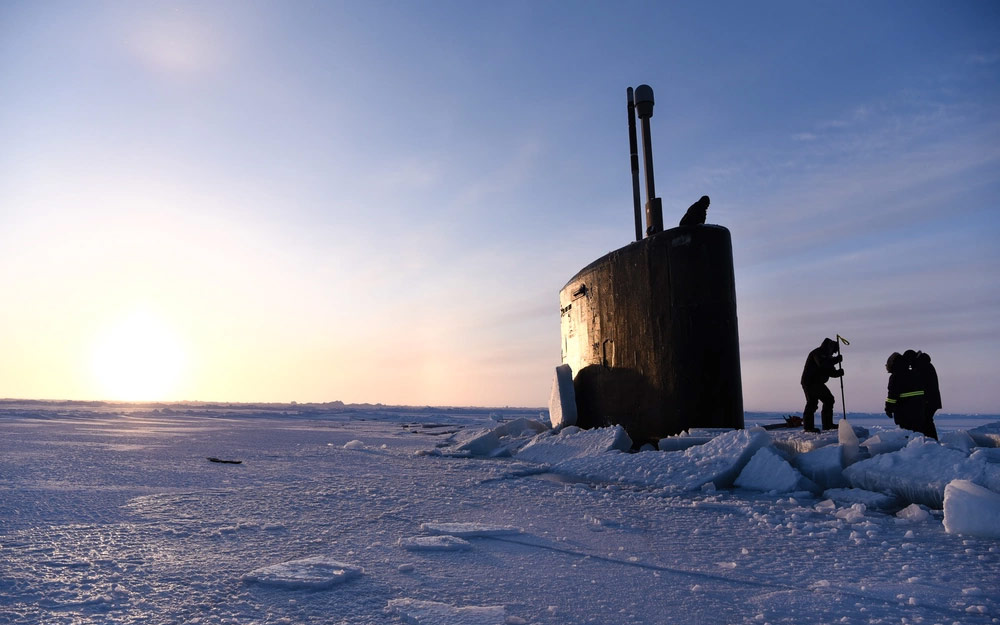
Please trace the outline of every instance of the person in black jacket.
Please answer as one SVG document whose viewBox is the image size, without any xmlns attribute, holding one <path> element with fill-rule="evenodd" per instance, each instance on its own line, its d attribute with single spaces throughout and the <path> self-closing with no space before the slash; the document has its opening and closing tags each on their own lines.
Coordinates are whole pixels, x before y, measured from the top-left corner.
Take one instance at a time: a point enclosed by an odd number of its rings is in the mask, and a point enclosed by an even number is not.
<svg viewBox="0 0 1000 625">
<path fill-rule="evenodd" d="M 886 368 L 890 375 L 888 383 L 888 391 L 885 407 L 886 414 L 892 418 L 898 427 L 917 432 L 924 433 L 925 405 L 925 394 L 920 376 L 912 367 L 916 354 L 910 349 L 902 355 L 895 352 L 888 357 L 886 364 Z"/>
<path fill-rule="evenodd" d="M 705 223 L 707 218 L 707 210 L 710 204 L 710 198 L 707 196 L 703 196 L 689 207 L 679 223 L 680 226 L 695 225 L 700 225 Z"/>
<path fill-rule="evenodd" d="M 823 430 L 833 429 L 833 408 L 835 401 L 833 394 L 826 386 L 826 382 L 832 377 L 840 377 L 844 374 L 843 369 L 838 369 L 834 366 L 842 360 L 842 355 L 838 353 L 838 343 L 832 339 L 826 338 L 818 348 L 812 350 L 807 357 L 800 380 L 806 399 L 806 403 L 803 413 L 803 430 L 811 432 L 818 431 L 815 426 L 815 412 L 820 402 L 822 403 L 821 418 Z"/>
<path fill-rule="evenodd" d="M 923 425 L 921 431 L 926 436 L 936 439 L 938 438 L 933 418 L 936 411 L 942 407 L 937 373 L 929 355 L 918 351 L 912 367 L 920 378 L 922 387 L 925 393 L 924 414 Z"/>
</svg>

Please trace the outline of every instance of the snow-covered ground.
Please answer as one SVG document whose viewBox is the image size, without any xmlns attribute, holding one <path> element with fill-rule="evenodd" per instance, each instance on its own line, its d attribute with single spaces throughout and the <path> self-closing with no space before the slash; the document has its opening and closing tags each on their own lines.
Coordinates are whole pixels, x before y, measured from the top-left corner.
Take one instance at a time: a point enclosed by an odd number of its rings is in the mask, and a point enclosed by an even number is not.
<svg viewBox="0 0 1000 625">
<path fill-rule="evenodd" d="M 549 430 L 548 415 L 538 411 L 324 406 L 148 407 L 0 402 L 0 623 L 390 623 L 445 624 L 666 623 L 1000 623 L 1000 513 L 996 508 L 1000 431 L 995 418 L 944 417 L 937 420 L 943 444 L 905 437 L 882 416 L 851 417 L 852 428 L 820 435 L 749 427 L 778 420 L 772 415 L 747 415 L 747 431 L 699 432 L 662 442 L 663 450 L 623 453 L 622 431 Z"/>
</svg>

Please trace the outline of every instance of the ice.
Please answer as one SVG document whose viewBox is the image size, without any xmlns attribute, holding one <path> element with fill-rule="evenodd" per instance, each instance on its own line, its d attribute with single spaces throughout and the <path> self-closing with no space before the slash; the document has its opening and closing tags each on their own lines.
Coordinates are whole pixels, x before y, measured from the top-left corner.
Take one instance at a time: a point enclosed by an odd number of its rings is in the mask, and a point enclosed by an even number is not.
<svg viewBox="0 0 1000 625">
<path fill-rule="evenodd" d="M 806 478 L 775 451 L 771 448 L 765 447 L 758 450 L 743 469 L 735 481 L 735 486 L 752 490 L 779 493 L 798 491 L 813 491 L 817 490 L 816 484 Z"/>
<path fill-rule="evenodd" d="M 842 445 L 849 446 L 851 445 L 859 445 L 859 437 L 845 417 L 839 420 L 837 429 L 838 431 L 838 442 Z"/>
<path fill-rule="evenodd" d="M 989 487 L 1000 488 L 1000 466 L 990 464 L 969 458 L 962 452 L 939 445 L 936 441 L 917 436 L 911 440 L 907 446 L 897 451 L 881 454 L 853 465 L 844 470 L 844 474 L 853 486 L 875 491 L 892 493 L 904 500 L 913 503 L 920 503 L 939 510 L 942 506 L 945 486 L 951 481 L 957 479 L 967 479 Z"/>
<path fill-rule="evenodd" d="M 804 432 L 801 428 L 784 430 L 774 430 L 770 432 L 774 447 L 780 451 L 787 457 L 791 457 L 830 445 L 838 442 L 837 433 L 833 431 L 827 431 L 819 433 Z"/>
<path fill-rule="evenodd" d="M 74 408 L 62 414 L 5 413 L 0 399 L 0 619 L 13 625 L 44 623 L 340 623 L 344 625 L 379 623 L 610 623 L 657 625 L 672 613 L 685 622 L 780 623 L 991 623 L 1000 612 L 996 581 L 1000 552 L 996 537 L 973 535 L 972 520 L 985 525 L 998 517 L 994 496 L 946 485 L 945 513 L 892 495 L 859 489 L 827 488 L 823 500 L 805 492 L 779 496 L 732 487 L 737 479 L 774 491 L 787 489 L 792 467 L 826 485 L 836 480 L 843 446 L 833 436 L 758 430 L 698 432 L 708 442 L 680 451 L 615 449 L 610 431 L 552 430 L 536 409 L 324 408 L 308 414 L 308 408 L 227 407 L 217 415 L 204 407 L 108 414 Z M 922 464 L 937 474 L 946 459 L 988 483 L 991 447 L 966 454 L 918 437 L 908 447 L 873 458 L 918 484 Z M 496 438 L 478 448 L 483 456 L 416 452 L 454 448 L 481 438 L 485 432 Z M 203 461 L 212 454 L 245 460 L 239 471 Z M 542 463 L 522 461 L 515 452 L 532 440 Z M 825 440 L 800 454 L 777 440 Z M 949 525 L 965 536 L 945 535 Z"/>
<path fill-rule="evenodd" d="M 841 458 L 843 466 L 850 466 L 864 457 L 867 457 L 867 449 L 865 454 L 860 451 L 858 434 L 855 430 L 849 423 L 846 418 L 842 418 L 838 425 L 838 441 L 841 447 Z"/>
<path fill-rule="evenodd" d="M 993 422 L 995 423 L 985 424 L 972 429 L 968 430 L 969 435 L 975 440 L 977 445 L 983 447 L 990 447 L 995 448 L 1000 447 L 1000 422 Z"/>
<path fill-rule="evenodd" d="M 548 427 L 541 422 L 525 418 L 520 418 L 489 429 L 475 429 L 468 431 L 463 431 L 456 434 L 452 444 L 444 453 L 456 455 L 466 455 L 478 457 L 506 457 L 514 453 L 534 436 L 542 432 L 548 431 Z"/>
<path fill-rule="evenodd" d="M 847 487 L 848 483 L 843 474 L 842 460 L 843 456 L 841 445 L 828 445 L 796 456 L 792 460 L 793 465 L 801 474 L 815 483 L 821 488 L 826 489 Z"/>
<path fill-rule="evenodd" d="M 402 548 L 412 551 L 457 551 L 471 549 L 471 543 L 459 537 L 448 535 L 440 535 L 438 536 L 422 536 L 405 538 L 401 538 L 398 543 Z"/>
<path fill-rule="evenodd" d="M 895 514 L 898 520 L 909 522 L 923 522 L 928 520 L 932 517 L 926 508 L 918 504 L 911 504 Z"/>
<path fill-rule="evenodd" d="M 691 447 L 708 443 L 715 436 L 691 436 L 687 431 L 679 435 L 667 437 L 659 439 L 657 446 L 658 450 L 663 451 L 682 451 Z"/>
<path fill-rule="evenodd" d="M 502 606 L 476 606 L 458 607 L 446 603 L 408 598 L 390 599 L 387 605 L 389 610 L 397 614 L 407 623 L 414 625 L 503 625 L 507 622 L 506 609 Z"/>
<path fill-rule="evenodd" d="M 969 457 L 976 461 L 992 463 L 993 464 L 1000 464 L 1000 448 L 976 448 Z"/>
<path fill-rule="evenodd" d="M 836 518 L 840 519 L 848 523 L 857 523 L 864 520 L 867 509 L 867 505 L 863 503 L 852 503 L 849 507 L 837 510 L 835 514 Z"/>
<path fill-rule="evenodd" d="M 880 432 L 862 442 L 861 446 L 867 449 L 870 456 L 875 456 L 881 454 L 894 452 L 903 448 L 917 435 L 911 431 L 897 428 Z"/>
<path fill-rule="evenodd" d="M 834 488 L 823 491 L 823 497 L 827 498 L 841 505 L 845 505 L 849 506 L 858 503 L 863 504 L 870 509 L 878 509 L 885 510 L 898 507 L 899 503 L 899 499 L 895 496 L 877 492 L 856 488 Z"/>
<path fill-rule="evenodd" d="M 610 451 L 628 451 L 633 443 L 622 426 L 612 427 L 587 430 L 570 427 L 557 432 L 548 432 L 538 435 L 516 453 L 517 460 L 546 464 L 554 464 L 575 458 L 596 456 Z"/>
<path fill-rule="evenodd" d="M 1000 539 L 1000 494 L 967 480 L 958 479 L 952 481 L 946 486 L 944 494 L 944 528 L 949 533 Z"/>
<path fill-rule="evenodd" d="M 822 512 L 828 512 L 836 510 L 837 505 L 835 501 L 831 499 L 826 499 L 819 502 L 814 505 L 814 510 Z M 822 494 L 826 497 L 826 492 Z"/>
<path fill-rule="evenodd" d="M 686 435 L 696 437 L 705 437 L 710 439 L 729 432 L 733 431 L 733 428 L 690 428 L 684 432 Z"/>
<path fill-rule="evenodd" d="M 697 483 L 697 487 L 709 482 L 714 483 L 717 488 L 730 486 L 742 469 L 758 450 L 770 444 L 770 438 L 765 430 L 757 428 L 746 430 L 738 430 L 725 432 L 706 444 L 680 452 L 685 462 L 679 463 L 682 475 L 688 470 L 701 471 L 702 475 L 690 480 Z"/>
<path fill-rule="evenodd" d="M 502 424 L 492 430 L 501 438 L 532 436 L 550 429 L 545 424 L 536 420 L 521 417 Z"/>
<path fill-rule="evenodd" d="M 944 432 L 939 434 L 939 442 L 943 445 L 961 451 L 967 455 L 969 455 L 974 447 L 976 447 L 976 443 L 966 430 L 959 430 L 951 432 Z"/>
<path fill-rule="evenodd" d="M 691 491 L 697 490 L 708 484 L 713 484 L 717 488 L 729 488 L 740 472 L 757 450 L 768 445 L 771 441 L 765 430 L 756 428 L 751 430 L 732 430 L 718 436 L 706 444 L 675 452 L 649 452 L 633 454 L 602 454 L 595 456 L 582 456 L 552 465 L 551 470 L 557 473 L 589 481 L 643 485 L 662 488 L 672 492 Z"/>
<path fill-rule="evenodd" d="M 505 455 L 507 450 L 501 443 L 500 438 L 492 428 L 478 428 L 460 431 L 452 440 L 452 446 L 440 449 L 441 453 L 452 455 L 484 457 L 499 457 Z"/>
<path fill-rule="evenodd" d="M 495 525 L 472 522 L 428 522 L 420 525 L 421 530 L 434 534 L 467 537 L 478 537 L 501 536 L 517 534 L 522 532 L 521 528 L 513 526 Z"/>
<path fill-rule="evenodd" d="M 364 572 L 362 568 L 341 562 L 326 556 L 315 556 L 267 566 L 255 570 L 243 576 L 243 581 L 288 589 L 324 589 L 360 577 Z"/>
<path fill-rule="evenodd" d="M 555 372 L 553 376 L 552 388 L 549 403 L 549 410 L 551 425 L 555 429 L 576 424 L 577 418 L 577 412 L 571 366 L 567 364 L 561 364 L 555 368 Z"/>
</svg>

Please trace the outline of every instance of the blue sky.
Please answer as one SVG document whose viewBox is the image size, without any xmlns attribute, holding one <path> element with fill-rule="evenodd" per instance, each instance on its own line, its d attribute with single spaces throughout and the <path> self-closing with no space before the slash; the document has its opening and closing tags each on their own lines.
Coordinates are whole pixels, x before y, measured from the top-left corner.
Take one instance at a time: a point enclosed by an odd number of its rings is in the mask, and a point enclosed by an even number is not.
<svg viewBox="0 0 1000 625">
<path fill-rule="evenodd" d="M 799 373 L 806 353 L 826 336 L 844 334 L 847 408 L 880 411 L 886 380 L 884 359 L 892 350 L 923 349 L 939 367 L 946 412 L 999 412 L 1000 396 L 993 379 L 1000 296 L 1000 5 L 988 2 L 725 2 L 701 3 L 521 2 L 7 2 L 0 9 L 0 286 L 9 303 L 0 309 L 0 396 L 59 398 L 137 397 L 245 401 L 343 401 L 424 404 L 545 405 L 559 352 L 558 290 L 580 267 L 633 239 L 624 89 L 647 82 L 658 100 L 652 121 L 656 187 L 670 225 L 703 193 L 713 198 L 708 220 L 730 228 L 734 243 L 745 406 L 751 410 L 800 411 Z"/>
</svg>

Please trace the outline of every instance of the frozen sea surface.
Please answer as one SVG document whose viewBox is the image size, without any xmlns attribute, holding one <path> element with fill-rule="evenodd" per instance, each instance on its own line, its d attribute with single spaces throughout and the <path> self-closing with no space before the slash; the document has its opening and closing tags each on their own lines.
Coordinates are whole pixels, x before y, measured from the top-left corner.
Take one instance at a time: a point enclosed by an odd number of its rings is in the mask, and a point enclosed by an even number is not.
<svg viewBox="0 0 1000 625">
<path fill-rule="evenodd" d="M 599 480 L 600 470 L 553 474 L 559 467 L 509 458 L 440 453 L 474 430 L 493 430 L 520 417 L 549 423 L 538 411 L 367 408 L 363 410 L 174 407 L 168 410 L 0 404 L 0 623 L 233 623 L 604 624 L 715 623 L 920 623 L 1000 623 L 1000 539 L 945 533 L 942 511 L 921 506 L 878 510 L 871 496 L 845 489 L 836 500 L 812 492 L 782 493 L 704 486 L 689 493 L 659 485 L 655 475 Z M 686 452 L 624 454 L 614 449 L 594 454 L 605 461 L 616 454 L 640 469 L 642 455 Z M 770 452 L 757 463 L 766 469 L 779 460 Z M 239 465 L 209 462 L 208 457 L 242 461 Z M 536 432 L 508 427 L 530 437 Z"/>
</svg>

